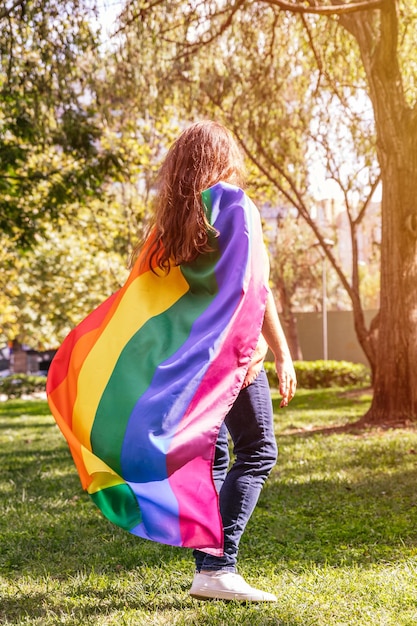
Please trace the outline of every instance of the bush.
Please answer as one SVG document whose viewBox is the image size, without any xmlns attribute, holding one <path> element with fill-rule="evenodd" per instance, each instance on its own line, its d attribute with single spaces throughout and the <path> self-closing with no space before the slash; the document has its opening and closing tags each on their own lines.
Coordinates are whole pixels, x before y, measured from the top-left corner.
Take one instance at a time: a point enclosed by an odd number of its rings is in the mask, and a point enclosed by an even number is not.
<svg viewBox="0 0 417 626">
<path fill-rule="evenodd" d="M 26 395 L 32 395 L 33 393 L 45 391 L 46 377 L 42 376 L 37 376 L 22 374 L 16 374 L 0 378 L 0 395 L 4 395 L 8 398 L 19 398 Z"/>
<path fill-rule="evenodd" d="M 295 361 L 294 365 L 297 377 L 298 386 L 302 388 L 310 389 L 334 387 L 359 386 L 371 385 L 370 369 L 363 364 L 349 362 L 345 361 L 323 360 L 316 361 Z M 273 387 L 279 387 L 274 364 L 266 361 L 265 366 L 270 386 Z"/>
</svg>

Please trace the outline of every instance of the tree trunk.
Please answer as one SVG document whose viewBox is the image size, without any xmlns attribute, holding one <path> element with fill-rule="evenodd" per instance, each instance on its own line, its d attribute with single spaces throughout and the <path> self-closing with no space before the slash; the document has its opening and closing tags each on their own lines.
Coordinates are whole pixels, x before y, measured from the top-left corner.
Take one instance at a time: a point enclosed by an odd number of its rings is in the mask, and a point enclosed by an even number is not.
<svg viewBox="0 0 417 626">
<path fill-rule="evenodd" d="M 296 317 L 292 309 L 291 300 L 286 289 L 284 281 L 280 278 L 275 285 L 278 294 L 280 306 L 280 318 L 288 344 L 291 356 L 293 360 L 302 360 L 303 358 L 301 347 L 299 341 Z"/>
<path fill-rule="evenodd" d="M 407 154 L 405 145 L 402 159 L 406 167 L 400 168 L 394 155 L 385 154 L 386 162 L 383 169 L 384 192 L 382 202 L 382 225 L 383 235 L 381 253 L 381 297 L 380 314 L 377 344 L 377 364 L 374 380 L 374 395 L 371 407 L 365 418 L 369 422 L 404 422 L 417 419 L 417 219 L 415 181 L 417 181 L 417 144 L 411 154 Z"/>
<path fill-rule="evenodd" d="M 404 96 L 397 54 L 397 17 L 395 0 L 389 0 L 381 11 L 370 11 L 366 16 L 362 13 L 342 18 L 341 23 L 354 35 L 358 42 L 369 84 L 376 122 L 378 159 L 380 163 L 383 189 L 381 211 L 382 227 L 381 250 L 381 300 L 376 349 L 376 365 L 374 375 L 374 395 L 371 407 L 363 420 L 368 423 L 380 423 L 397 424 L 417 419 L 417 204 L 415 187 L 417 179 L 417 111 L 406 104 Z"/>
</svg>

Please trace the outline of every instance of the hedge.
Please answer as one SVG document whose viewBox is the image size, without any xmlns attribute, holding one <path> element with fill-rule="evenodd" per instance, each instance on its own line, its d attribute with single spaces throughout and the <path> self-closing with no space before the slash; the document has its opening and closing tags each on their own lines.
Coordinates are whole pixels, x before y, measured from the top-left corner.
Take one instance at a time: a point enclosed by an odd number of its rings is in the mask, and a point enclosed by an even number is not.
<svg viewBox="0 0 417 626">
<path fill-rule="evenodd" d="M 369 386 L 371 382 L 370 369 L 363 364 L 331 360 L 317 360 L 315 361 L 295 361 L 294 363 L 297 379 L 298 387 L 310 389 L 334 387 L 361 386 Z M 279 387 L 274 364 L 266 361 L 265 366 L 270 386 L 275 388 Z"/>
<path fill-rule="evenodd" d="M 310 389 L 332 387 L 366 386 L 371 384 L 370 371 L 365 365 L 346 361 L 319 360 L 315 361 L 295 361 L 294 365 L 297 377 L 298 387 Z M 17 398 L 45 391 L 46 377 L 21 374 L 16 374 L 0 378 L 0 394 L 9 398 Z M 265 368 L 271 388 L 278 388 L 278 382 L 274 364 L 266 361 Z"/>
<path fill-rule="evenodd" d="M 36 393 L 45 391 L 46 380 L 46 376 L 38 376 L 22 374 L 15 374 L 0 378 L 0 395 L 4 395 L 8 398 L 18 398 Z"/>
</svg>

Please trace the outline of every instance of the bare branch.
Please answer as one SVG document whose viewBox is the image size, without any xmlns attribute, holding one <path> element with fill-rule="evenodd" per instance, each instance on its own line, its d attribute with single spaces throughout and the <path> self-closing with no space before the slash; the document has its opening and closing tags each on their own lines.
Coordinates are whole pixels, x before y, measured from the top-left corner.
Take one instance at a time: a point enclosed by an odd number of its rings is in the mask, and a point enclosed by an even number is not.
<svg viewBox="0 0 417 626">
<path fill-rule="evenodd" d="M 175 58 L 180 59 L 192 53 L 194 49 L 198 49 L 211 43 L 222 35 L 229 27 L 232 23 L 234 17 L 246 0 L 235 0 L 235 3 L 230 6 L 227 4 L 225 8 L 217 10 L 215 16 L 218 18 L 224 15 L 227 16 L 223 23 L 221 23 L 218 29 L 206 39 L 191 43 L 186 41 L 182 41 L 182 47 L 186 50 Z M 142 20 L 149 10 L 164 2 L 164 0 L 155 0 L 152 4 L 136 13 L 135 13 L 120 26 L 111 37 L 115 37 L 139 20 Z M 169 43 L 178 43 L 175 38 L 171 40 L 163 37 L 166 32 L 177 30 L 176 24 L 169 26 L 166 30 L 162 30 L 159 34 L 161 39 Z M 123 17 L 125 12 L 119 17 Z M 196 19 L 198 24 L 199 18 Z"/>
<path fill-rule="evenodd" d="M 226 9 L 216 13 L 217 17 L 226 13 L 227 18 L 222 22 L 217 30 L 207 38 L 193 43 L 183 42 L 183 47 L 185 51 L 177 56 L 177 60 L 189 55 L 194 51 L 210 44 L 217 39 L 221 37 L 224 32 L 231 26 L 234 17 L 246 0 L 236 0 L 235 4 L 230 7 L 226 4 Z"/>
<path fill-rule="evenodd" d="M 155 2 L 151 3 L 146 9 L 140 8 L 138 12 L 133 13 L 130 17 L 124 17 L 127 15 L 127 11 L 130 5 L 127 3 L 125 8 L 120 15 L 118 19 L 125 18 L 123 25 L 118 28 L 111 36 L 111 38 L 115 37 L 118 35 L 135 22 L 142 18 L 145 11 L 151 10 L 160 4 L 164 4 L 164 0 L 155 0 Z"/>
<path fill-rule="evenodd" d="M 314 92 L 317 93 L 319 89 L 320 84 L 322 75 L 324 74 L 328 77 L 328 73 L 324 71 L 323 62 L 318 51 L 315 46 L 314 39 L 309 26 L 307 20 L 303 14 L 301 18 L 304 28 L 306 31 L 310 46 L 314 56 L 319 73 L 316 86 Z"/>
<path fill-rule="evenodd" d="M 233 126 L 233 131 L 244 152 L 248 157 L 264 175 L 283 195 L 297 210 L 313 231 L 319 242 L 323 250 L 339 277 L 350 298 L 353 300 L 354 296 L 352 288 L 347 279 L 330 248 L 326 243 L 325 237 L 320 230 L 315 222 L 311 217 L 308 209 L 303 199 L 294 182 L 278 164 L 274 161 L 273 166 L 289 185 L 291 193 L 285 189 L 278 179 L 271 174 L 270 170 L 263 166 L 262 162 L 247 145 L 236 126 Z M 262 154 L 271 164 L 272 162 L 259 142 L 255 140 L 257 155 Z"/>
<path fill-rule="evenodd" d="M 367 208 L 370 202 L 375 191 L 381 180 L 381 176 L 380 172 L 374 181 L 373 181 L 370 192 L 365 200 L 361 209 L 357 217 L 354 221 L 355 221 L 355 224 L 360 224 L 362 220 L 363 219 Z"/>
<path fill-rule="evenodd" d="M 4 18 L 9 16 L 15 8 L 16 8 L 23 5 L 26 1 L 27 0 L 14 0 L 13 4 L 9 7 L 4 7 L 0 9 L 0 20 L 4 19 Z"/>
<path fill-rule="evenodd" d="M 366 11 L 381 8 L 386 0 L 371 0 L 341 4 L 330 6 L 305 6 L 282 0 L 259 0 L 272 6 L 276 6 L 283 10 L 289 11 L 293 13 L 306 14 L 331 15 L 342 15 L 362 11 Z"/>
</svg>

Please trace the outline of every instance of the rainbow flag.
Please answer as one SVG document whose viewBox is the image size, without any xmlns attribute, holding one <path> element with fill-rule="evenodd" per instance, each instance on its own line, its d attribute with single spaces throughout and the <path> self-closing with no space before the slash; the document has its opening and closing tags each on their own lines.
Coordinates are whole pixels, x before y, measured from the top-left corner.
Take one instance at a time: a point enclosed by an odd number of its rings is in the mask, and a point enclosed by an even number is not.
<svg viewBox="0 0 417 626">
<path fill-rule="evenodd" d="M 214 251 L 182 266 L 171 266 L 169 274 L 144 268 L 140 255 L 124 286 L 96 309 L 69 334 L 56 354 L 48 374 L 47 391 L 50 408 L 69 446 L 83 486 L 104 515 L 115 524 L 138 536 L 170 545 L 201 549 L 213 554 L 222 554 L 223 534 L 217 494 L 212 477 L 212 462 L 219 428 L 240 390 L 261 330 L 267 291 L 264 274 L 262 233 L 259 211 L 240 188 L 224 183 L 219 183 L 201 194 L 207 217 L 219 234 L 212 241 Z"/>
</svg>

